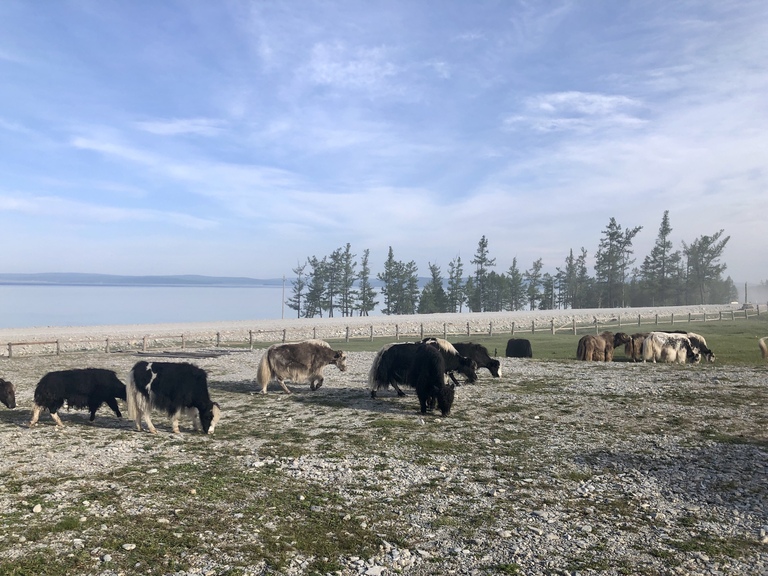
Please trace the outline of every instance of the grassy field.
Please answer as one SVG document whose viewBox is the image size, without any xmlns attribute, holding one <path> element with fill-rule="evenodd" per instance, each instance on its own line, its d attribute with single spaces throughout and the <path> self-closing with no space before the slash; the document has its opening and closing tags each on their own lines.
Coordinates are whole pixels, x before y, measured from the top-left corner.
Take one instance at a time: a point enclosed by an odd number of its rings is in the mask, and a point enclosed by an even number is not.
<svg viewBox="0 0 768 576">
<path fill-rule="evenodd" d="M 666 324 L 652 325 L 644 324 L 640 326 L 627 324 L 620 328 L 611 328 L 613 332 L 623 331 L 631 334 L 637 332 L 676 330 L 686 330 L 702 335 L 707 341 L 708 346 L 715 352 L 718 364 L 755 366 L 765 362 L 761 357 L 757 343 L 758 339 L 768 335 L 768 313 L 745 320 L 733 320 Z M 535 358 L 550 360 L 575 360 L 578 340 L 587 332 L 582 330 L 576 335 L 562 331 L 555 334 L 540 332 L 533 333 L 518 330 L 513 337 L 530 339 Z M 454 342 L 470 341 L 482 344 L 487 348 L 492 356 L 504 356 L 507 342 L 511 334 L 497 334 L 492 336 L 479 335 L 465 336 L 450 335 L 448 340 Z M 328 340 L 336 347 L 351 351 L 374 351 L 391 342 L 392 338 L 374 338 L 372 342 L 368 339 Z M 618 362 L 626 361 L 622 348 L 615 356 L 614 360 Z M 403 337 L 400 341 L 407 341 L 414 337 Z M 441 338 L 441 334 L 430 334 Z"/>
</svg>

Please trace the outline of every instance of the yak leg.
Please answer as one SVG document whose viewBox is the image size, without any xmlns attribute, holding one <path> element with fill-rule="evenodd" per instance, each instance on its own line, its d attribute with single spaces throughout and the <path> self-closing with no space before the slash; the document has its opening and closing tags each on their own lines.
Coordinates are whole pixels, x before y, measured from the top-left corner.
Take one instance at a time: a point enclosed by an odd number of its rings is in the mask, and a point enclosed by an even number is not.
<svg viewBox="0 0 768 576">
<path fill-rule="evenodd" d="M 279 377 L 278 382 L 283 389 L 287 394 L 291 394 L 292 393 L 291 391 L 286 385 L 284 381 L 284 379 L 280 378 Z"/>
<path fill-rule="evenodd" d="M 310 381 L 310 389 L 314 391 L 315 390 L 319 389 L 322 385 L 324 381 L 324 379 L 322 375 L 318 375 L 313 377 L 312 377 Z"/>
<path fill-rule="evenodd" d="M 35 426 L 39 419 L 40 414 L 43 409 L 41 406 L 35 404 L 32 411 L 32 416 L 29 425 L 30 428 L 34 426 Z"/>
<path fill-rule="evenodd" d="M 142 416 L 147 426 L 149 432 L 153 434 L 157 434 L 157 431 L 153 424 L 151 420 L 150 413 L 149 409 L 145 412 L 137 412 L 136 422 L 138 430 L 141 430 L 140 420 Z"/>
<path fill-rule="evenodd" d="M 180 433 L 179 424 L 179 420 L 183 409 L 179 409 L 172 415 L 171 420 L 172 432 L 177 434 Z"/>
<path fill-rule="evenodd" d="M 406 395 L 395 382 L 391 382 L 391 384 L 396 391 L 397 391 L 397 395 L 400 397 L 402 397 L 406 396 Z"/>
<path fill-rule="evenodd" d="M 55 421 L 57 426 L 63 427 L 64 425 L 62 421 L 57 412 L 51 412 L 51 416 L 54 421 Z"/>
<path fill-rule="evenodd" d="M 115 398 L 107 398 L 106 403 L 111 410 L 112 408 L 112 410 L 118 418 L 121 418 L 122 416 L 121 412 L 120 412 L 118 404 Z"/>
<path fill-rule="evenodd" d="M 460 384 L 457 380 L 453 372 L 454 371 L 448 371 L 447 374 L 453 382 L 456 387 L 460 386 Z"/>
</svg>

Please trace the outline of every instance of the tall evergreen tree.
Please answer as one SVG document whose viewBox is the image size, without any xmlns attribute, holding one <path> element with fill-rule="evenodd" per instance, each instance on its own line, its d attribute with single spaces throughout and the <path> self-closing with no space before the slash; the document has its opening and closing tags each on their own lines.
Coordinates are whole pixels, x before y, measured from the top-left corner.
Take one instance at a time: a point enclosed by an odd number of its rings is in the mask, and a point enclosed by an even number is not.
<svg viewBox="0 0 768 576">
<path fill-rule="evenodd" d="M 603 232 L 603 237 L 600 241 L 599 248 L 596 254 L 595 270 L 597 283 L 600 290 L 600 305 L 611 307 L 621 306 L 625 304 L 624 292 L 627 273 L 634 260 L 630 259 L 632 252 L 632 240 L 643 227 L 640 226 L 623 231 L 621 226 L 616 222 L 615 218 L 611 217 L 608 226 Z"/>
<path fill-rule="evenodd" d="M 327 278 L 328 272 L 327 257 L 320 260 L 314 256 L 308 259 L 308 264 L 311 268 L 308 274 L 306 297 L 304 301 L 304 318 L 312 318 L 316 316 L 323 317 L 322 311 L 326 307 L 325 298 L 327 290 Z"/>
<path fill-rule="evenodd" d="M 461 312 L 465 298 L 463 276 L 463 266 L 460 255 L 449 261 L 449 270 L 447 290 L 448 308 L 448 312 Z"/>
<path fill-rule="evenodd" d="M 357 256 L 351 252 L 351 246 L 348 242 L 343 250 L 339 249 L 338 268 L 338 283 L 340 300 L 339 305 L 342 311 L 342 316 L 352 316 L 355 302 L 357 295 L 354 286 L 357 277 L 355 270 L 357 263 L 354 259 Z"/>
<path fill-rule="evenodd" d="M 542 273 L 543 263 L 541 258 L 540 258 L 533 262 L 532 267 L 522 274 L 526 284 L 526 294 L 530 311 L 531 310 L 537 310 L 537 304 L 541 297 L 540 289 L 542 278 Z"/>
<path fill-rule="evenodd" d="M 295 276 L 295 278 L 292 283 L 293 289 L 293 294 L 286 303 L 289 307 L 297 312 L 297 318 L 301 318 L 303 299 L 307 286 L 307 282 L 304 273 L 307 263 L 302 264 L 297 264 L 298 267 L 291 269 Z"/>
<path fill-rule="evenodd" d="M 721 280 L 721 275 L 727 266 L 719 260 L 731 236 L 720 239 L 724 231 L 722 228 L 720 231 L 711 236 L 705 235 L 698 238 L 688 245 L 683 241 L 683 251 L 687 259 L 687 273 L 690 288 L 698 294 L 700 304 L 708 303 L 706 296 L 714 283 Z"/>
<path fill-rule="evenodd" d="M 358 302 L 357 306 L 359 311 L 359 316 L 368 316 L 370 311 L 374 311 L 379 302 L 375 300 L 377 293 L 373 288 L 370 281 L 369 253 L 370 249 L 365 249 L 363 252 L 360 271 L 357 277 L 358 283 L 358 293 L 357 291 Z"/>
<path fill-rule="evenodd" d="M 487 299 L 487 283 L 488 269 L 495 266 L 495 258 L 489 258 L 488 241 L 484 234 L 480 240 L 474 257 L 470 262 L 476 265 L 474 289 L 475 293 L 470 295 L 473 303 L 469 306 L 475 311 L 485 311 Z"/>
<path fill-rule="evenodd" d="M 440 267 L 435 264 L 429 263 L 429 268 L 431 277 L 422 290 L 418 306 L 418 313 L 423 314 L 440 313 L 448 311 L 448 298 L 443 285 Z"/>
<path fill-rule="evenodd" d="M 513 261 L 506 274 L 508 283 L 508 309 L 512 311 L 522 310 L 527 300 L 523 273 L 519 270 L 516 257 L 513 257 Z"/>
<path fill-rule="evenodd" d="M 675 277 L 675 272 L 681 259 L 680 251 L 673 251 L 673 245 L 670 236 L 672 229 L 669 219 L 669 211 L 665 210 L 656 241 L 651 251 L 645 258 L 639 272 L 644 287 L 647 291 L 646 300 L 652 305 L 669 305 L 673 303 L 672 296 L 673 288 L 671 284 Z"/>
</svg>

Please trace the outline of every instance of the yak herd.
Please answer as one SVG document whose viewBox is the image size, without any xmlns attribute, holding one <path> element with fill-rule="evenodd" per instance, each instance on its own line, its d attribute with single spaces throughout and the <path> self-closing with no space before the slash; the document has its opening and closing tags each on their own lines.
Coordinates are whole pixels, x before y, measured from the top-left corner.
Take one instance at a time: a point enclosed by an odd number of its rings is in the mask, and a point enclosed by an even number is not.
<svg viewBox="0 0 768 576">
<path fill-rule="evenodd" d="M 157 432 L 149 416 L 153 410 L 163 411 L 170 418 L 173 432 L 179 433 L 179 419 L 183 414 L 191 417 L 195 429 L 212 435 L 221 415 L 220 406 L 209 397 L 206 371 L 188 362 L 155 362 L 139 361 L 130 370 L 126 386 L 112 370 L 97 368 L 71 369 L 46 373 L 35 388 L 30 427 L 36 424 L 42 411 L 47 410 L 58 426 L 64 425 L 57 412 L 65 405 L 69 408 L 89 410 L 92 422 L 99 407 L 106 404 L 118 418 L 122 416 L 117 400 L 125 400 L 129 417 L 134 421 L 137 430 L 142 431 L 142 419 L 151 433 Z M 493 377 L 501 377 L 500 361 L 492 357 L 484 346 L 470 342 L 452 344 L 445 339 L 429 337 L 417 342 L 387 344 L 376 353 L 366 379 L 371 398 L 376 398 L 378 391 L 392 387 L 399 396 L 405 396 L 401 386 L 415 388 L 422 414 L 438 408 L 444 417 L 450 414 L 460 376 L 466 384 L 477 381 L 477 369 L 486 368 Z M 577 360 L 608 362 L 613 360 L 614 350 L 623 345 L 625 356 L 633 361 L 656 362 L 698 363 L 703 359 L 713 363 L 716 357 L 701 335 L 683 331 L 653 332 L 632 334 L 606 332 L 583 336 L 577 344 Z M 271 382 L 277 382 L 287 394 L 291 392 L 284 382 L 307 383 L 313 391 L 322 387 L 324 367 L 334 365 L 342 372 L 346 370 L 347 354 L 322 340 L 313 339 L 300 342 L 271 345 L 264 353 L 257 368 L 256 383 L 264 394 Z M 512 337 L 507 343 L 506 357 L 533 358 L 530 340 Z M 11 409 L 16 408 L 16 389 L 12 383 L 0 378 L 0 403 Z M 768 357 L 768 336 L 758 342 L 763 359 Z"/>
</svg>

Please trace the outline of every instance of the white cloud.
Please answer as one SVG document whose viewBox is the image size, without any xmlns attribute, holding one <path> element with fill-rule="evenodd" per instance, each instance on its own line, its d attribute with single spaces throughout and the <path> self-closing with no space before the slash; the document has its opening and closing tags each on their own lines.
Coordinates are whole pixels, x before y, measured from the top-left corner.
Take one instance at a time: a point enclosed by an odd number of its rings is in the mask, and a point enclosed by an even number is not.
<svg viewBox="0 0 768 576">
<path fill-rule="evenodd" d="M 225 129 L 225 122 L 217 119 L 203 118 L 188 118 L 184 119 L 161 120 L 137 122 L 136 125 L 139 129 L 153 134 L 164 136 L 171 136 L 191 134 L 205 136 L 214 136 L 219 134 Z"/>
</svg>

